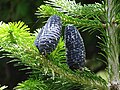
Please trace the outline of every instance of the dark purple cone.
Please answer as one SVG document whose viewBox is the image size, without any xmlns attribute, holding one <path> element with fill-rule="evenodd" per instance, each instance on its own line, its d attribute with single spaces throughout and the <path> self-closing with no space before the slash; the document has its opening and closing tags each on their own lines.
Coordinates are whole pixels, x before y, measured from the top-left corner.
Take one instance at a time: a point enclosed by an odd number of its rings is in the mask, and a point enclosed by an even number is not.
<svg viewBox="0 0 120 90">
<path fill-rule="evenodd" d="M 59 16 L 54 15 L 50 17 L 44 27 L 43 26 L 37 37 L 35 41 L 35 44 L 41 54 L 42 53 L 44 55 L 49 54 L 54 50 L 55 50 L 56 47 L 60 38 L 62 26 L 62 24 L 61 20 Z"/>
<path fill-rule="evenodd" d="M 66 50 L 66 54 L 67 64 L 68 64 L 70 69 L 74 70 L 78 69 L 82 69 L 83 66 L 84 68 L 86 55 L 85 50 L 84 43 L 82 38 L 80 34 L 76 28 L 77 27 L 71 26 L 73 25 L 68 25 L 65 29 L 65 34 L 64 32 L 65 38 L 65 42 Z"/>
</svg>

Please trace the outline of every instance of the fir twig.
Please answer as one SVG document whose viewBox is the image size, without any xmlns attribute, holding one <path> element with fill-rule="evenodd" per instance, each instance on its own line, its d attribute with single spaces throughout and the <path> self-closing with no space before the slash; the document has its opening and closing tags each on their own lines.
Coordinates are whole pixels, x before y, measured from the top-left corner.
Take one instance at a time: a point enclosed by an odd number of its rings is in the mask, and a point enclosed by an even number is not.
<svg viewBox="0 0 120 90">
<path fill-rule="evenodd" d="M 47 17 L 52 15 L 56 15 L 60 16 L 62 20 L 64 25 L 69 24 L 73 24 L 82 28 L 82 27 L 85 28 L 83 27 L 94 29 L 99 29 L 103 27 L 101 22 L 98 20 L 97 19 L 95 20 L 82 19 L 74 18 L 71 16 L 66 15 L 62 12 L 57 11 L 56 9 L 51 7 L 52 6 L 46 5 L 42 5 L 38 8 L 38 12 L 37 10 L 36 15 L 38 15 L 38 17 Z"/>
<path fill-rule="evenodd" d="M 2 35 L 0 37 L 2 37 L 2 40 L 0 42 L 1 47 L 9 52 L 11 52 L 12 53 L 8 55 L 11 57 L 15 57 L 20 59 L 22 63 L 26 64 L 25 65 L 30 67 L 34 71 L 38 70 L 38 71 L 43 73 L 46 74 L 52 74 L 52 77 L 53 79 L 59 76 L 60 77 L 67 80 L 69 82 L 77 83 L 79 85 L 84 84 L 82 85 L 87 85 L 87 86 L 101 90 L 106 89 L 106 81 L 105 81 L 100 77 L 96 76 L 96 75 L 91 73 L 91 72 L 84 70 L 86 71 L 80 72 L 73 72 L 66 68 L 66 65 L 65 65 L 61 63 L 61 65 L 65 67 L 65 68 L 60 67 L 59 63 L 54 63 L 54 60 L 51 59 L 54 59 L 58 60 L 56 59 L 60 58 L 59 59 L 61 62 L 63 58 L 60 57 L 64 55 L 64 49 L 62 50 L 62 48 L 64 45 L 62 41 L 61 41 L 56 50 L 59 50 L 52 53 L 54 53 L 53 56 L 51 53 L 52 58 L 47 57 L 46 59 L 44 56 L 40 55 L 38 51 L 35 47 L 33 43 L 35 39 L 35 36 L 34 36 L 25 30 L 29 30 L 28 29 L 23 23 L 24 22 L 20 22 L 16 23 L 13 23 L 7 24 L 3 23 L 0 27 L 0 32 Z M 61 50 L 63 51 L 63 55 L 62 53 L 61 56 L 58 55 L 58 57 L 54 57 L 55 52 L 59 52 Z M 13 36 L 11 39 L 10 36 L 13 35 Z M 12 33 L 10 32 L 12 29 Z M 3 32 L 4 30 L 4 34 Z M 13 41 L 14 39 L 14 43 Z"/>
</svg>

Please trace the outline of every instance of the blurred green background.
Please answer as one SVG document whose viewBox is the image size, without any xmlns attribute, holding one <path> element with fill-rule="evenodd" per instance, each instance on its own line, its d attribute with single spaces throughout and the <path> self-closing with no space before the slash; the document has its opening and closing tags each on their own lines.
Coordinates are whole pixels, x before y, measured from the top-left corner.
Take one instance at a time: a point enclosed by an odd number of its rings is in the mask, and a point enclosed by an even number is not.
<svg viewBox="0 0 120 90">
<path fill-rule="evenodd" d="M 45 20 L 41 18 L 39 19 L 37 19 L 37 15 L 36 17 L 35 13 L 37 9 L 41 4 L 45 4 L 44 1 L 45 0 L 0 0 L 0 21 L 6 22 L 23 21 L 31 28 L 31 32 L 32 32 L 38 28 L 43 26 L 43 23 L 41 23 Z M 20 68 L 23 68 L 21 67 L 14 67 L 13 64 L 15 63 L 5 63 L 11 60 L 10 58 L 1 58 L 0 61 L 0 83 L 1 85 L 5 85 L 9 86 L 8 89 L 8 90 L 12 90 L 14 86 L 18 85 L 16 84 L 23 81 L 27 79 L 28 75 L 29 74 L 24 74 L 28 71 L 19 71 Z M 105 64 L 98 60 L 96 60 L 96 57 L 100 57 L 101 59 L 105 59 L 97 55 L 100 50 L 96 47 L 98 39 L 97 40 L 96 35 L 99 35 L 99 32 L 95 32 L 95 33 L 91 35 L 87 32 L 83 32 L 82 34 L 84 41 L 86 49 L 87 57 L 87 62 L 86 66 L 90 68 L 93 72 L 97 73 L 98 71 L 103 70 L 106 66 Z M 83 4 L 93 3 L 97 2 L 101 2 L 101 0 L 76 0 L 77 3 L 80 2 Z M 5 53 L 6 52 L 1 52 L 0 55 L 1 57 L 3 53 Z"/>
</svg>

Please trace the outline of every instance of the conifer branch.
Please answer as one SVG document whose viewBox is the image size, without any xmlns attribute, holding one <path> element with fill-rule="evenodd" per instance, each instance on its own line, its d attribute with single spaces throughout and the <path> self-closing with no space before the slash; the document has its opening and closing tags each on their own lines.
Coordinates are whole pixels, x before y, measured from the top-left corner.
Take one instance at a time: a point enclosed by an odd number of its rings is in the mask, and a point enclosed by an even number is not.
<svg viewBox="0 0 120 90">
<path fill-rule="evenodd" d="M 60 16 L 62 20 L 64 25 L 69 24 L 73 24 L 80 27 L 80 28 L 84 28 L 88 29 L 86 28 L 90 29 L 90 28 L 94 30 L 97 29 L 99 29 L 103 27 L 102 23 L 98 20 L 96 19 L 97 20 L 93 20 L 83 19 L 75 18 L 71 16 L 66 15 L 62 12 L 60 12 L 54 8 L 50 7 L 52 6 L 46 5 L 42 5 L 38 8 L 38 12 L 37 10 L 36 15 L 39 17 L 47 17 L 52 15 L 56 15 Z"/>
<path fill-rule="evenodd" d="M 53 64 L 52 63 L 52 62 L 47 61 L 49 60 L 44 59 L 44 61 L 42 61 L 43 65 L 45 65 L 45 62 L 49 69 L 50 67 L 53 71 L 54 70 L 55 73 L 61 75 L 59 76 L 65 78 L 71 82 L 75 83 L 82 84 L 89 86 L 92 86 L 90 87 L 95 88 L 99 90 L 106 90 L 107 89 L 106 85 L 106 81 L 104 81 L 101 77 L 95 76 L 97 75 L 90 73 L 92 72 L 86 71 L 84 71 L 79 74 L 81 75 L 76 74 L 72 72 L 72 73 L 66 71 L 60 68 Z"/>
<path fill-rule="evenodd" d="M 60 16 L 63 22 L 63 25 L 72 24 L 73 24 L 78 27 L 84 31 L 87 30 L 91 30 L 92 32 L 95 30 L 99 30 L 101 34 L 101 37 L 97 37 L 104 42 L 100 43 L 99 41 L 100 48 L 105 52 L 105 56 L 103 53 L 99 53 L 102 55 L 108 60 L 109 82 L 109 85 L 106 81 L 100 77 L 86 69 L 83 71 L 76 71 L 74 72 L 70 70 L 66 64 L 65 49 L 63 40 L 63 36 L 59 41 L 58 45 L 54 51 L 45 57 L 45 56 L 41 55 L 33 43 L 34 43 L 35 37 L 33 34 L 29 33 L 29 27 L 22 22 L 20 22 L 22 21 L 5 24 L 7 23 L 0 22 L 0 52 L 5 51 L 9 52 L 10 53 L 6 55 L 2 55 L 5 56 L 15 58 L 14 62 L 18 61 L 19 65 L 23 64 L 29 67 L 25 68 L 26 69 L 33 69 L 32 74 L 30 78 L 26 81 L 20 84 L 19 85 L 16 89 L 20 89 L 23 90 L 28 87 L 33 89 L 33 90 L 37 88 L 45 90 L 47 90 L 52 87 L 50 84 L 52 83 L 53 86 L 55 85 L 57 86 L 52 90 L 56 90 L 56 88 L 60 88 L 60 90 L 67 88 L 69 87 L 67 86 L 79 86 L 84 85 L 93 89 L 102 90 L 107 90 L 109 87 L 109 90 L 120 90 L 119 69 L 119 36 L 120 34 L 118 30 L 119 29 L 120 21 L 120 17 L 119 13 L 120 9 L 120 0 L 106 0 L 104 4 L 98 4 L 98 3 L 86 5 L 77 4 L 74 0 L 73 1 L 67 0 L 48 0 L 46 5 L 41 5 L 36 13 L 39 17 L 48 17 L 52 15 L 56 15 Z M 35 73 L 35 77 L 32 77 L 32 75 Z M 28 83 L 32 83 L 33 85 L 32 86 Z M 26 86 L 24 88 L 24 85 L 28 85 Z M 61 85 L 57 85 L 58 83 Z M 41 75 L 41 77 L 38 76 Z M 107 85 L 108 84 L 108 88 Z"/>
<path fill-rule="evenodd" d="M 1 85 L 0 90 L 4 90 L 8 87 L 6 86 L 2 86 Z"/>
<path fill-rule="evenodd" d="M 38 51 L 33 44 L 34 40 L 35 40 L 35 36 L 31 35 L 29 32 L 25 31 L 29 29 L 28 28 L 27 26 L 22 23 L 24 22 L 20 22 L 16 23 L 11 23 L 7 24 L 3 23 L 0 27 L 0 34 L 3 34 L 0 37 L 2 37 L 2 40 L 0 42 L 1 47 L 5 50 L 12 53 L 8 54 L 9 57 L 14 57 L 19 58 L 20 61 L 18 62 L 22 62 L 25 65 L 29 67 L 34 71 L 38 70 L 39 72 L 46 73 L 52 75 L 53 78 L 58 77 L 58 76 L 64 78 L 62 79 L 66 79 L 69 82 L 77 83 L 79 85 L 84 84 L 82 85 L 86 85 L 92 88 L 95 88 L 99 90 L 102 90 L 107 88 L 106 85 L 106 81 L 92 73 L 86 70 L 82 72 L 74 72 L 65 67 L 67 66 L 66 65 L 61 63 L 62 67 L 60 67 L 59 63 L 54 63 L 54 59 L 56 59 L 56 60 L 60 58 L 60 60 L 64 58 L 62 58 L 58 55 L 57 59 L 56 57 L 54 58 L 54 55 L 50 54 L 52 55 L 51 60 L 49 57 L 45 58 L 44 56 L 40 55 Z M 57 48 L 59 48 L 63 46 L 65 45 L 60 43 L 61 46 Z M 13 35 L 13 36 L 11 39 L 10 36 Z M 58 50 L 59 51 L 61 49 L 58 49 Z M 54 52 L 53 52 L 54 54 L 56 53 Z M 11 32 L 12 29 L 12 34 Z M 61 68 L 64 67 L 66 68 Z M 4 30 L 4 34 L 3 32 Z M 14 39 L 14 43 L 13 41 Z M 53 62 L 52 60 L 53 58 Z"/>
<path fill-rule="evenodd" d="M 107 50 L 108 54 L 107 52 L 108 58 L 108 63 L 109 79 L 109 85 L 110 83 L 109 88 L 109 90 L 120 90 L 120 86 L 119 75 L 118 71 L 119 73 L 119 51 L 118 47 L 119 49 L 118 31 L 117 32 L 118 28 L 118 25 L 115 23 L 114 22 L 116 18 L 114 17 L 116 17 L 116 13 L 114 8 L 116 7 L 115 0 L 106 0 L 106 4 L 107 8 L 106 12 L 107 22 L 106 35 L 108 35 L 107 42 Z"/>
<path fill-rule="evenodd" d="M 103 12 L 102 14 L 102 8 L 103 10 L 102 4 L 97 3 L 93 4 L 87 4 L 81 5 L 81 3 L 76 3 L 75 0 L 70 0 L 72 1 L 68 0 L 49 0 L 44 2 L 47 3 L 49 5 L 56 7 L 57 10 L 61 12 L 64 12 L 69 15 L 81 18 L 88 19 L 96 17 L 94 16 L 100 17 L 98 16 L 102 16 Z M 65 2 L 67 3 L 64 3 Z"/>
</svg>

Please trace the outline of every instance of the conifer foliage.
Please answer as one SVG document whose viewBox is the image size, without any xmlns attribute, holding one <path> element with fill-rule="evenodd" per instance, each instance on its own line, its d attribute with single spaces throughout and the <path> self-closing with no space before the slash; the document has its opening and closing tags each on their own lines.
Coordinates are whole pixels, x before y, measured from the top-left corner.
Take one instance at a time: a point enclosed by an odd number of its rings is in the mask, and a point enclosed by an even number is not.
<svg viewBox="0 0 120 90">
<path fill-rule="evenodd" d="M 119 15 L 120 7 L 120 0 L 105 0 L 105 2 L 101 4 L 98 3 L 85 5 L 78 4 L 73 0 L 48 0 L 45 5 L 41 5 L 38 9 L 36 13 L 37 17 L 50 17 L 45 25 L 39 32 L 37 37 L 33 34 L 29 32 L 30 28 L 21 21 L 17 22 L 10 22 L 7 24 L 3 22 L 0 22 L 0 52 L 6 51 L 10 53 L 1 57 L 0 58 L 5 57 L 15 58 L 14 62 L 17 61 L 17 65 L 24 65 L 28 67 L 22 70 L 31 69 L 31 76 L 27 80 L 23 82 L 18 84 L 14 89 L 19 90 L 109 90 L 120 90 L 119 67 L 119 54 L 120 52 L 119 47 L 120 34 L 119 30 L 120 22 L 120 13 Z M 99 42 L 99 46 L 104 53 L 99 53 L 107 59 L 108 65 L 107 72 L 108 70 L 109 81 L 104 80 L 102 77 L 98 76 L 92 72 L 86 67 L 84 66 L 86 57 L 85 54 L 85 49 L 82 37 L 76 27 L 80 30 L 87 31 L 94 33 L 96 31 L 100 31 L 100 36 L 96 36 L 102 41 Z M 64 33 L 65 37 L 61 36 L 61 29 Z M 80 71 L 75 69 L 81 69 L 84 67 L 84 70 Z M 66 26 L 66 28 L 62 29 L 62 26 Z"/>
</svg>

